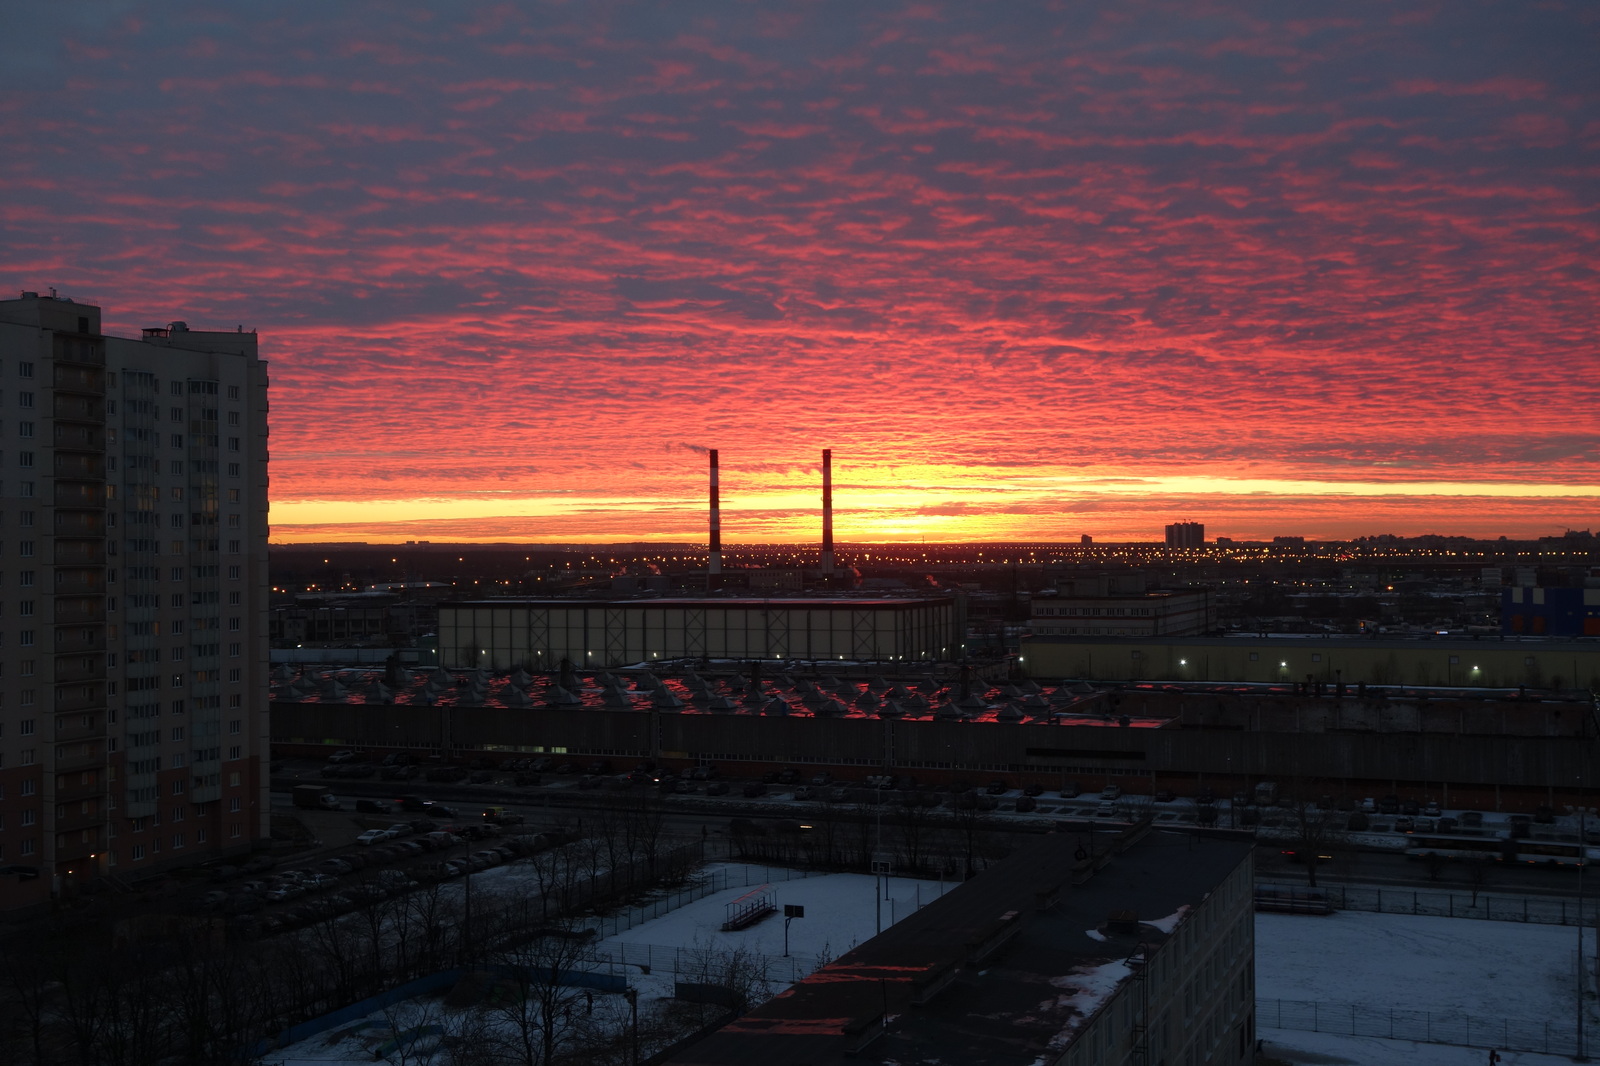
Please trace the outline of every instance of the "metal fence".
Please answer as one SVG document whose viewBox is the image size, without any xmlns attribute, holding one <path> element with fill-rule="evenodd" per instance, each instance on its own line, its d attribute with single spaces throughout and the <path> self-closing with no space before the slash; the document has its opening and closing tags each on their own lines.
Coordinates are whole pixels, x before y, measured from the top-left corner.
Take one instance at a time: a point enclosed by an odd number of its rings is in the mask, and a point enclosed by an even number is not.
<svg viewBox="0 0 1600 1066">
<path fill-rule="evenodd" d="M 1310 893 L 1321 893 L 1335 909 L 1371 912 L 1441 916 L 1539 924 L 1580 925 L 1579 900 L 1572 898 L 1478 894 L 1452 891 L 1337 884 L 1323 884 L 1312 890 L 1303 884 L 1257 882 L 1257 889 L 1291 892 L 1304 896 Z M 1592 925 L 1600 920 L 1600 900 L 1585 900 L 1581 909 L 1582 924 Z"/>
<path fill-rule="evenodd" d="M 652 974 L 671 972 L 677 980 L 716 981 L 731 951 L 719 945 L 701 946 L 676 946 L 626 942 L 596 945 L 593 955 L 597 963 L 610 964 L 612 971 L 628 966 Z M 817 956 L 797 953 L 785 956 L 748 952 L 746 956 L 751 968 L 759 968 L 765 981 L 774 985 L 788 985 L 812 973 L 830 960 Z"/>
<path fill-rule="evenodd" d="M 1309 1031 L 1334 1035 L 1368 1037 L 1549 1054 L 1571 1055 L 1577 1051 L 1576 1025 L 1568 1023 L 1477 1016 L 1464 1012 L 1435 1012 L 1337 1002 L 1256 999 L 1257 1028 Z"/>
<path fill-rule="evenodd" d="M 654 900 L 596 920 L 598 935 L 602 939 L 612 937 L 715 893 L 734 887 L 748 887 L 774 882 L 803 879 L 811 875 L 808 871 L 759 866 L 738 866 L 713 871 L 701 881 L 669 892 Z"/>
</svg>

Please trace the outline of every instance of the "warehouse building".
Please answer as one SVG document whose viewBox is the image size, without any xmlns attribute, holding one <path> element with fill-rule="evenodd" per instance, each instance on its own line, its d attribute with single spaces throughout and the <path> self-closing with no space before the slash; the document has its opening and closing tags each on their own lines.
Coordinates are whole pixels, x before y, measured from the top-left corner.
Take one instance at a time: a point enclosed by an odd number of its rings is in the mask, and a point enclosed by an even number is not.
<svg viewBox="0 0 1600 1066">
<path fill-rule="evenodd" d="M 1600 644 L 1593 641 L 1365 638 L 1361 637 L 1157 637 L 1122 639 L 1107 637 L 1050 635 L 1036 631 L 1019 642 L 1022 665 L 1035 678 L 1079 678 L 1100 681 L 1244 682 L 1278 684 L 1302 683 L 1503 688 L 1584 688 L 1600 692 Z"/>
<path fill-rule="evenodd" d="M 687 658 L 705 659 L 908 662 L 949 660 L 959 656 L 964 623 L 956 600 L 949 597 L 862 599 L 774 598 L 645 599 L 602 601 L 562 600 L 490 600 L 441 604 L 439 622 L 440 663 L 448 669 L 528 670 L 534 672 L 554 669 L 565 659 L 585 670 Z"/>
</svg>

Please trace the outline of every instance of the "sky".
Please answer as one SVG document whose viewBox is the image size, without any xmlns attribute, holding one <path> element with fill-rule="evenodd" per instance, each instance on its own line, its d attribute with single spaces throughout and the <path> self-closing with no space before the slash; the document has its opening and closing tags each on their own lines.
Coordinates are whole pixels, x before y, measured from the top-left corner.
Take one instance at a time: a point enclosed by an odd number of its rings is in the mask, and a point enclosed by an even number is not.
<svg viewBox="0 0 1600 1066">
<path fill-rule="evenodd" d="M 1584 2 L 922 2 L 675 0 L 471 4 L 82 0 L 0 7 L 0 287 L 57 291 L 102 306 L 108 333 L 185 320 L 195 329 L 256 329 L 271 372 L 273 540 L 703 540 L 707 448 L 720 450 L 725 544 L 816 539 L 820 449 L 832 447 L 839 540 L 1154 540 L 1168 521 L 1202 520 L 1209 536 L 1336 538 L 1379 533 L 1538 536 L 1600 526 L 1600 371 L 1595 314 L 1600 304 L 1600 7 Z"/>
</svg>

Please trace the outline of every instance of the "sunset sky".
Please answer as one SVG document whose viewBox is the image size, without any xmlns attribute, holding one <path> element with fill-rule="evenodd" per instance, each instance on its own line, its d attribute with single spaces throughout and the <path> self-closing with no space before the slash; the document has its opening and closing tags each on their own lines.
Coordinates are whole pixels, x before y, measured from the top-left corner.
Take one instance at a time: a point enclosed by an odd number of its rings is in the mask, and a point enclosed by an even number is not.
<svg viewBox="0 0 1600 1066">
<path fill-rule="evenodd" d="M 1586 2 L 1292 3 L 891 2 L 207 3 L 74 0 L 0 8 L 0 287 L 58 291 L 102 306 L 113 334 L 184 318 L 195 329 L 257 329 L 272 370 L 273 540 L 692 540 L 704 537 L 705 448 L 720 448 L 726 543 L 815 539 L 820 449 L 832 447 L 840 540 L 1152 540 L 1173 519 L 1205 521 L 1208 535 L 1340 537 L 1383 532 L 1534 536 L 1600 525 L 1600 76 L 1600 6 Z"/>
</svg>

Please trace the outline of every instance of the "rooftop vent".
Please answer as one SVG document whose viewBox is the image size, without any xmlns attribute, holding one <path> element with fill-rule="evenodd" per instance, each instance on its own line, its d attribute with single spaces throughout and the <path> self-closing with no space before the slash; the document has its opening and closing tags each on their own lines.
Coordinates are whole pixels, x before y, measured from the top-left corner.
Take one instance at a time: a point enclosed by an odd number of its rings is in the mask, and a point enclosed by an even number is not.
<svg viewBox="0 0 1600 1066">
<path fill-rule="evenodd" d="M 1105 928 L 1108 933 L 1117 934 L 1134 934 L 1138 932 L 1139 922 L 1136 911 L 1124 909 L 1111 912 L 1106 919 Z"/>
</svg>

